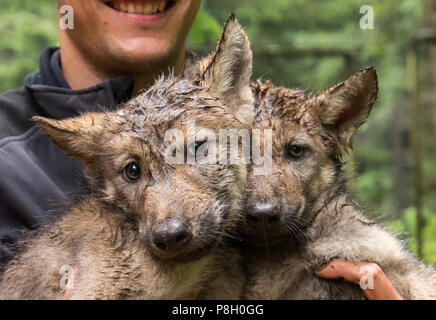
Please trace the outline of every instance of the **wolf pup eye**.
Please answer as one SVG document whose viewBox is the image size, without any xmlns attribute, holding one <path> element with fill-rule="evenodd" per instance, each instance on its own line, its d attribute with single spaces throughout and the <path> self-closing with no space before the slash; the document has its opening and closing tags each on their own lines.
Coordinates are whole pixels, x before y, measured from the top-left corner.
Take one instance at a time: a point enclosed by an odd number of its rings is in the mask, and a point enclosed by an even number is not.
<svg viewBox="0 0 436 320">
<path fill-rule="evenodd" d="M 135 181 L 139 179 L 140 175 L 140 170 L 139 165 L 135 162 L 133 162 L 129 164 L 124 168 L 124 174 L 126 178 L 130 181 Z"/>
<path fill-rule="evenodd" d="M 286 149 L 286 154 L 287 158 L 292 159 L 298 159 L 302 157 L 305 153 L 307 149 L 306 147 L 299 145 L 289 145 Z"/>
<path fill-rule="evenodd" d="M 196 141 L 189 146 L 188 149 L 189 154 L 195 157 L 199 148 L 207 141 L 205 140 L 201 140 L 203 141 Z M 205 156 L 207 156 L 207 149 L 205 152 Z"/>
</svg>

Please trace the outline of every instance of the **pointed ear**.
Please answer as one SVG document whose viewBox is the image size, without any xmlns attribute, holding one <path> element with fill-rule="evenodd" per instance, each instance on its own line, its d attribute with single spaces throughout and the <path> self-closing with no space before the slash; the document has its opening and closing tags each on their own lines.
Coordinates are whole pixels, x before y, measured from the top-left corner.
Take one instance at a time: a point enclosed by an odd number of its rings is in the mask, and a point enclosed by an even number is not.
<svg viewBox="0 0 436 320">
<path fill-rule="evenodd" d="M 94 151 L 99 144 L 104 127 L 105 117 L 105 113 L 87 113 L 80 116 L 63 120 L 57 120 L 36 116 L 31 119 L 49 136 L 49 137 L 55 144 L 70 156 L 81 161 L 86 165 L 89 166 L 95 152 Z"/>
<path fill-rule="evenodd" d="M 352 147 L 352 139 L 357 129 L 366 121 L 373 106 L 377 98 L 378 90 L 378 82 L 375 68 L 367 68 L 356 73 L 344 82 L 340 83 L 317 96 L 313 105 L 316 114 L 324 125 L 334 130 L 338 136 L 341 149 L 346 150 Z"/>
<path fill-rule="evenodd" d="M 244 31 L 235 16 L 231 15 L 226 21 L 215 51 L 206 58 L 199 61 L 198 68 L 198 77 L 202 86 L 209 88 L 222 99 L 240 121 L 251 124 L 254 115 L 253 106 L 254 100 L 250 88 L 250 80 L 252 73 L 252 53 L 249 41 Z"/>
</svg>

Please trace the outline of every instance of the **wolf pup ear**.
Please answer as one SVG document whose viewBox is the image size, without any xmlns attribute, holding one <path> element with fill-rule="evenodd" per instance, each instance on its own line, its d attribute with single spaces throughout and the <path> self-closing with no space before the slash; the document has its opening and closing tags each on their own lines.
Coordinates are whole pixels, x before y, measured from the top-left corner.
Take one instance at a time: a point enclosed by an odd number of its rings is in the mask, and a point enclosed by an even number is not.
<svg viewBox="0 0 436 320">
<path fill-rule="evenodd" d="M 36 116 L 35 115 L 32 119 L 49 137 L 55 144 L 70 156 L 81 161 L 86 165 L 89 165 L 92 159 L 90 157 L 90 150 L 95 149 L 99 144 L 100 138 L 104 125 L 105 113 L 86 113 L 80 116 L 63 120 L 57 120 Z"/>
<path fill-rule="evenodd" d="M 217 45 L 216 50 L 207 57 L 199 61 L 198 68 L 198 78 L 202 86 L 209 88 L 222 99 L 229 108 L 232 108 L 231 112 L 235 115 L 237 119 L 244 123 L 251 124 L 254 115 L 253 104 L 254 102 L 250 87 L 250 80 L 252 73 L 252 53 L 249 41 L 244 31 L 235 16 L 231 15 L 227 20 L 225 24 Z"/>
<path fill-rule="evenodd" d="M 336 85 L 316 97 L 316 101 L 313 105 L 315 109 L 315 112 L 324 125 L 336 131 L 341 149 L 346 150 L 352 147 L 352 139 L 357 129 L 366 121 L 373 106 L 377 98 L 378 90 L 378 82 L 375 68 L 367 68 L 356 73 L 347 80 Z"/>
</svg>

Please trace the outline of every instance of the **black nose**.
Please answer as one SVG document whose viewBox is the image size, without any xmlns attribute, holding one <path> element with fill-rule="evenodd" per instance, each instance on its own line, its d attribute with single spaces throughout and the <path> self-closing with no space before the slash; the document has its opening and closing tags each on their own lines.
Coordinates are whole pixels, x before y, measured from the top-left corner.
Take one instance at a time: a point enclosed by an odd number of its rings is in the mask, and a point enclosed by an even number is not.
<svg viewBox="0 0 436 320">
<path fill-rule="evenodd" d="M 178 219 L 169 219 L 159 224 L 153 229 L 152 237 L 153 245 L 160 249 L 164 251 L 173 253 L 181 250 L 187 246 L 191 238 L 191 235 L 184 223 Z"/>
<path fill-rule="evenodd" d="M 266 202 L 259 202 L 249 206 L 246 209 L 246 215 L 247 223 L 256 226 L 263 226 L 272 227 L 280 222 L 280 216 L 279 211 L 276 206 L 270 203 Z"/>
</svg>

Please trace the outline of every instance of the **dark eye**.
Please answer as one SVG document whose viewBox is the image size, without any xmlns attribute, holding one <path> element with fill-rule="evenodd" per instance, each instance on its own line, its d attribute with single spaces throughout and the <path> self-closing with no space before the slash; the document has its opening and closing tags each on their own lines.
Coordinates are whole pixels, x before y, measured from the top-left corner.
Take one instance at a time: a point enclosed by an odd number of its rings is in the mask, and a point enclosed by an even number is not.
<svg viewBox="0 0 436 320">
<path fill-rule="evenodd" d="M 188 147 L 188 151 L 191 155 L 195 157 L 199 148 L 207 141 L 205 140 L 201 140 L 203 141 L 196 141 L 193 143 Z M 206 151 L 207 153 L 207 149 L 205 152 L 205 156 L 207 156 Z"/>
<path fill-rule="evenodd" d="M 299 145 L 290 145 L 289 147 L 288 145 L 286 152 L 286 156 L 291 159 L 298 159 L 302 157 L 306 151 L 307 150 L 306 147 Z"/>
<path fill-rule="evenodd" d="M 139 165 L 135 162 L 133 162 L 129 164 L 124 168 L 124 173 L 126 178 L 131 181 L 136 181 L 140 176 L 140 170 Z"/>
</svg>

